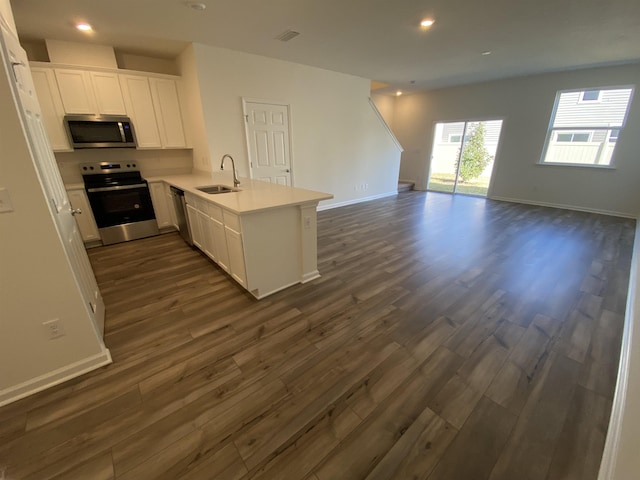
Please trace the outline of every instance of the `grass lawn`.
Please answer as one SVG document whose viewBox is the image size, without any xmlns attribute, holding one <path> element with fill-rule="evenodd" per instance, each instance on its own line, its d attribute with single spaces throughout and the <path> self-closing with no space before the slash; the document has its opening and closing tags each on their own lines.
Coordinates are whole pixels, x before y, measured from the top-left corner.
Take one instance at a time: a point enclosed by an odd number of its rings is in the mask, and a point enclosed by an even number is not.
<svg viewBox="0 0 640 480">
<path fill-rule="evenodd" d="M 460 182 L 458 184 L 456 193 L 468 194 L 473 195 L 486 196 L 488 191 L 489 181 L 489 177 L 481 177 L 472 181 L 464 183 Z M 428 188 L 430 190 L 452 193 L 453 191 L 455 180 L 455 175 L 451 174 L 433 173 L 430 178 Z"/>
</svg>

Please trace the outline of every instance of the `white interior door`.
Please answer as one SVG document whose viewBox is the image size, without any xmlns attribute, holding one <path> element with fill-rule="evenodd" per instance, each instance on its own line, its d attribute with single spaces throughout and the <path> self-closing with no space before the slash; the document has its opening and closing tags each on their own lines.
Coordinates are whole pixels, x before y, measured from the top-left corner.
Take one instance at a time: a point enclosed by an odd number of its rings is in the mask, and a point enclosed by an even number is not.
<svg viewBox="0 0 640 480">
<path fill-rule="evenodd" d="M 17 106 L 21 116 L 34 163 L 36 167 L 43 190 L 49 202 L 49 207 L 55 222 L 58 233 L 62 239 L 69 263 L 74 274 L 80 291 L 86 303 L 88 313 L 102 338 L 104 319 L 104 304 L 72 212 L 72 208 L 65 190 L 54 155 L 43 125 L 42 115 L 36 94 L 26 54 L 12 33 L 2 27 L 1 41 L 4 61 L 8 63 L 8 71 L 13 75 L 12 84 L 17 97 Z"/>
<path fill-rule="evenodd" d="M 245 120 L 251 175 L 255 179 L 277 183 L 283 185 L 291 186 L 291 160 L 290 156 L 289 107 L 285 105 L 245 101 L 244 105 L 245 111 Z"/>
</svg>

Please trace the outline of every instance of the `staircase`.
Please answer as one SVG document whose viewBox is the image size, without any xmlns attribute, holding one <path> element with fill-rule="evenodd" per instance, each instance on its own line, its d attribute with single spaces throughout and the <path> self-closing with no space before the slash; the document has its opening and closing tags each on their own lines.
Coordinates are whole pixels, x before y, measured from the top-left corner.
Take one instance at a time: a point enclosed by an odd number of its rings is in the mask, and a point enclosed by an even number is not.
<svg viewBox="0 0 640 480">
<path fill-rule="evenodd" d="M 398 184 L 398 193 L 406 192 L 409 191 L 413 190 L 415 183 L 413 182 L 403 181 L 399 181 Z"/>
</svg>

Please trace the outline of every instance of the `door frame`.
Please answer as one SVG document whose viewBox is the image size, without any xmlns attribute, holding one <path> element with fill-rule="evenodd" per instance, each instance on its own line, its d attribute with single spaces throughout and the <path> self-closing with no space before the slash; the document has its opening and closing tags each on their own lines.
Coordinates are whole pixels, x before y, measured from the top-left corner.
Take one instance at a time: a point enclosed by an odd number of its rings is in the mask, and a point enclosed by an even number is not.
<svg viewBox="0 0 640 480">
<path fill-rule="evenodd" d="M 489 116 L 485 117 L 475 117 L 464 119 L 458 119 L 436 120 L 432 122 L 432 129 L 431 144 L 427 161 L 425 188 L 426 191 L 430 191 L 428 187 L 431 171 L 431 164 L 433 157 L 434 144 L 436 128 L 437 124 L 442 123 L 465 123 L 466 130 L 466 123 L 477 122 L 497 121 L 501 120 L 502 124 L 498 138 L 496 153 L 494 159 L 494 163 L 488 188 L 486 198 L 491 198 L 493 194 L 494 179 L 500 164 L 499 159 L 502 148 L 502 141 L 504 126 L 507 120 L 507 116 Z M 482 198 L 484 197 L 462 193 L 456 193 L 455 191 L 450 194 L 464 195 Z M 464 147 L 464 138 L 462 144 Z M 457 177 L 456 184 L 457 186 Z"/>
<path fill-rule="evenodd" d="M 250 152 L 250 144 L 248 128 L 248 122 L 247 103 L 254 103 L 283 106 L 287 109 L 288 122 L 287 123 L 289 138 L 289 152 L 291 187 L 295 186 L 295 178 L 294 159 L 293 142 L 292 113 L 291 104 L 287 102 L 283 101 L 263 99 L 259 99 L 250 97 L 241 97 L 244 130 L 245 134 L 245 144 L 250 178 L 253 179 L 253 164 Z"/>
</svg>

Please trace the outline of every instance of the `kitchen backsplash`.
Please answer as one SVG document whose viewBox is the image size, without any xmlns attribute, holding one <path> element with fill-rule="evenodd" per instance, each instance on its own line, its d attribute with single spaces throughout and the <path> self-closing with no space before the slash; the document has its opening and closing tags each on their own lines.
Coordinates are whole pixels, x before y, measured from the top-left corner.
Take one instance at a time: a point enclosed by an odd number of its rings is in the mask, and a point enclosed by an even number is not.
<svg viewBox="0 0 640 480">
<path fill-rule="evenodd" d="M 59 152 L 54 154 L 56 158 L 63 181 L 65 185 L 83 183 L 79 164 L 90 162 L 103 162 L 122 163 L 135 162 L 140 168 L 143 177 L 148 177 L 177 174 L 191 173 L 193 167 L 192 150 L 183 149 L 169 150 L 152 150 L 116 149 L 92 149 L 76 150 L 72 152 Z"/>
</svg>

